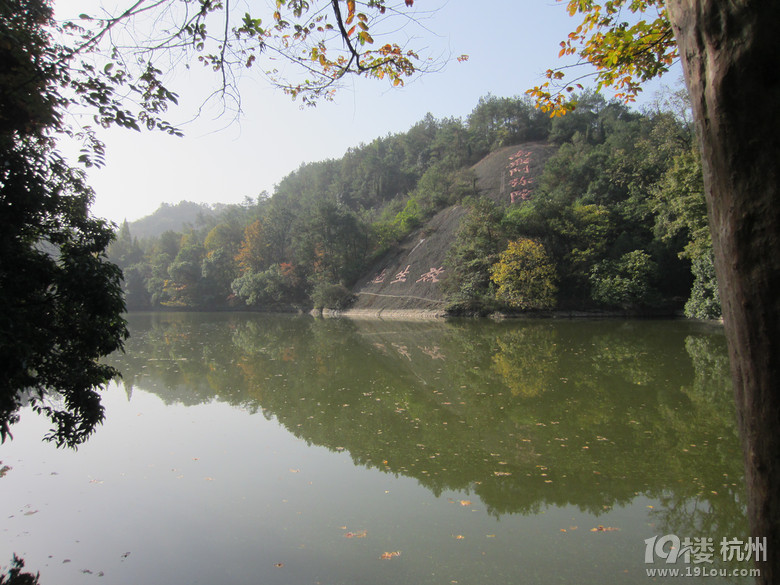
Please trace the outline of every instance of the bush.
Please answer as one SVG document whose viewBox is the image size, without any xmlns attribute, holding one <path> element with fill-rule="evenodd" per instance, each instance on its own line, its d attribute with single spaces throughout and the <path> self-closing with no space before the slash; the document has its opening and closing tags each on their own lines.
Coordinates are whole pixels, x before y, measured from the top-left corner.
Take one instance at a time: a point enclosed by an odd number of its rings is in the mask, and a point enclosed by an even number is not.
<svg viewBox="0 0 780 585">
<path fill-rule="evenodd" d="M 528 238 L 522 238 L 514 241 L 510 241 L 505 251 L 501 253 L 499 260 L 491 269 L 491 276 L 494 283 L 498 286 L 496 297 L 512 307 L 522 309 L 549 309 L 555 306 L 557 292 L 555 268 L 541 243 Z"/>
<path fill-rule="evenodd" d="M 591 294 L 593 300 L 609 305 L 627 308 L 637 306 L 650 304 L 656 296 L 651 284 L 656 272 L 656 266 L 649 254 L 642 250 L 635 250 L 625 254 L 618 260 L 605 260 L 593 267 L 590 274 Z"/>
<path fill-rule="evenodd" d="M 404 209 L 397 214 L 393 223 L 399 228 L 402 234 L 406 234 L 410 232 L 421 225 L 423 218 L 423 213 L 417 198 L 410 198 L 404 208 Z"/>
<path fill-rule="evenodd" d="M 274 264 L 266 270 L 258 273 L 250 271 L 233 281 L 231 286 L 234 293 L 250 306 L 270 306 L 295 302 L 299 296 L 294 275 L 289 264 L 282 265 Z"/>
<path fill-rule="evenodd" d="M 694 276 L 694 281 L 689 299 L 684 308 L 685 315 L 690 318 L 705 319 L 718 319 L 722 316 L 718 285 L 715 274 L 712 251 L 697 258 L 692 262 L 692 272 Z"/>
<path fill-rule="evenodd" d="M 315 284 L 310 296 L 316 310 L 327 309 L 341 310 L 345 309 L 354 302 L 355 297 L 348 288 L 340 284 L 336 284 L 322 282 Z"/>
</svg>

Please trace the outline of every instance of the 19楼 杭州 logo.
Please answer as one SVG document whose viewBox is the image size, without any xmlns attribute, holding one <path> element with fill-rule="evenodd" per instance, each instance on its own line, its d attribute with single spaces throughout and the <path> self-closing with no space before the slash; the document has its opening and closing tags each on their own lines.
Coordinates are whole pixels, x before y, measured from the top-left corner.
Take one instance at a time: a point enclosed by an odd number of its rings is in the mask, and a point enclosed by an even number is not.
<svg viewBox="0 0 780 585">
<path fill-rule="evenodd" d="M 715 558 L 719 558 L 724 562 L 766 561 L 767 556 L 766 543 L 766 538 L 752 537 L 745 539 L 723 537 L 718 543 L 717 547 L 714 539 L 710 537 L 686 537 L 682 539 L 675 534 L 667 534 L 662 536 L 654 536 L 645 540 L 645 563 L 653 563 L 657 560 L 662 559 L 668 564 L 673 564 L 679 561 L 686 564 L 714 563 Z"/>
</svg>

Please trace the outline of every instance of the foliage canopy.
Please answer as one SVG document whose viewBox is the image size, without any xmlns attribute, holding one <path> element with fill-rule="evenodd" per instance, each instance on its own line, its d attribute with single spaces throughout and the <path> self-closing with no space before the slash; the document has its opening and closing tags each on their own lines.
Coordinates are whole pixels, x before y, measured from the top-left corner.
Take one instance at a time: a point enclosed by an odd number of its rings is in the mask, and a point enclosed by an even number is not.
<svg viewBox="0 0 780 585">
<path fill-rule="evenodd" d="M 557 290 L 555 282 L 556 276 L 555 269 L 549 257 L 540 243 L 528 238 L 522 238 L 510 242 L 491 269 L 492 280 L 498 285 L 497 297 L 513 307 L 521 309 L 548 309 L 554 307 Z"/>
<path fill-rule="evenodd" d="M 0 60 L 4 65 L 0 74 L 0 160 L 4 161 L 0 176 L 0 371 L 0 437 L 10 436 L 9 425 L 18 420 L 17 410 L 24 401 L 51 419 L 53 426 L 48 437 L 59 445 L 76 446 L 87 438 L 104 417 L 97 390 L 118 372 L 97 360 L 120 347 L 127 334 L 122 314 L 124 307 L 119 267 L 107 261 L 105 250 L 115 233 L 104 221 L 90 217 L 88 209 L 93 196 L 81 171 L 71 168 L 55 148 L 54 133 L 63 130 L 61 107 L 70 100 L 63 98 L 59 88 L 68 75 L 62 64 L 61 48 L 54 44 L 46 31 L 52 11 L 42 2 L 0 2 Z"/>
<path fill-rule="evenodd" d="M 570 16 L 582 15 L 582 21 L 560 45 L 559 57 L 578 56 L 580 60 L 575 65 L 548 69 L 545 76 L 548 80 L 528 91 L 543 110 L 553 116 L 560 116 L 576 107 L 575 91 L 584 89 L 581 81 L 587 77 L 595 77 L 597 90 L 607 87 L 614 89 L 618 98 L 628 102 L 634 101 L 646 81 L 660 76 L 667 72 L 678 56 L 677 45 L 668 16 L 664 0 L 608 0 L 601 2 L 590 0 L 565 0 Z M 585 63 L 589 64 L 596 69 L 570 81 L 564 81 L 565 70 Z"/>
</svg>

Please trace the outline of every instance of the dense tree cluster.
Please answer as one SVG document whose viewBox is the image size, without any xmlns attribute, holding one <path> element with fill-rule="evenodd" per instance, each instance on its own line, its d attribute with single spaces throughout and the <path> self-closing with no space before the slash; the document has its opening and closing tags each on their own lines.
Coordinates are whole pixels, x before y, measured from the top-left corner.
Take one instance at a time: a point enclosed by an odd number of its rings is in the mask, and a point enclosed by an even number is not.
<svg viewBox="0 0 780 585">
<path fill-rule="evenodd" d="M 717 317 L 719 313 L 703 199 L 701 172 L 691 130 L 686 118 L 659 108 L 643 115 L 595 94 L 584 94 L 573 114 L 553 120 L 538 112 L 526 98 L 483 97 L 467 119 L 436 119 L 430 114 L 407 131 L 352 148 L 340 159 L 305 164 L 282 180 L 274 192 L 201 218 L 198 225 L 184 232 L 170 232 L 138 242 L 123 224 L 110 256 L 124 270 L 128 306 L 133 309 L 164 307 L 214 308 L 244 306 L 267 309 L 287 307 L 345 307 L 350 299 L 349 289 L 374 261 L 442 208 L 459 204 L 471 207 L 449 256 L 450 277 L 447 287 L 452 311 L 585 306 L 633 308 L 681 305 L 687 297 L 689 316 Z M 533 194 L 503 206 L 482 197 L 471 166 L 499 147 L 545 141 L 559 146 L 548 162 Z M 530 267 L 516 255 L 520 244 L 545 259 L 544 269 Z M 520 290 L 538 291 L 538 298 L 516 298 Z"/>
<path fill-rule="evenodd" d="M 311 303 L 313 298 L 330 299 L 340 287 L 350 286 L 371 261 L 394 245 L 438 210 L 458 202 L 475 191 L 468 167 L 496 147 L 545 135 L 532 128 L 550 126 L 527 99 L 500 99 L 489 96 L 479 103 L 468 120 L 425 118 L 404 133 L 390 135 L 350 149 L 341 159 L 305 164 L 284 178 L 271 196 L 264 194 L 239 206 L 226 206 L 218 216 L 207 218 L 186 233 L 168 233 L 138 242 L 124 225 L 111 249 L 111 258 L 123 268 L 129 308 L 169 306 L 190 307 L 217 307 L 238 303 L 258 307 Z"/>
<path fill-rule="evenodd" d="M 689 299 L 684 309 L 689 317 L 718 318 L 720 310 L 712 264 L 712 247 L 707 229 L 701 169 L 691 129 L 685 118 L 661 109 L 641 115 L 615 103 L 606 103 L 598 94 L 582 95 L 576 111 L 551 123 L 548 139 L 561 147 L 548 161 L 532 198 L 503 208 L 487 200 L 474 201 L 450 255 L 451 275 L 448 284 L 452 309 L 485 310 L 500 308 L 502 282 L 490 273 L 505 275 L 505 256 L 520 238 L 536 240 L 555 266 L 559 307 L 673 308 L 683 299 Z M 546 299 L 550 289 L 546 286 L 538 301 L 527 306 L 551 306 Z"/>
</svg>

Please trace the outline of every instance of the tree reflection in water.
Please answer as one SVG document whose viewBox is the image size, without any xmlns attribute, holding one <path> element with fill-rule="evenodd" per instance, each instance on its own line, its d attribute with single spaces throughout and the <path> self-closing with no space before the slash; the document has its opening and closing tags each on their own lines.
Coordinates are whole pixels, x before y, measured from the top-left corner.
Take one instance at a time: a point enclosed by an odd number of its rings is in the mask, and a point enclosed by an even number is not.
<svg viewBox="0 0 780 585">
<path fill-rule="evenodd" d="M 216 400 L 275 419 L 306 442 L 349 453 L 354 463 L 386 473 L 413 477 L 437 496 L 446 490 L 463 490 L 480 498 L 493 516 L 536 513 L 546 507 L 572 505 L 596 515 L 642 495 L 665 503 L 653 512 L 656 533 L 746 535 L 741 457 L 736 433 L 725 343 L 720 328 L 685 322 L 629 321 L 414 322 L 326 320 L 303 317 L 235 314 L 226 315 L 154 314 L 130 316 L 131 336 L 126 354 L 114 356 L 112 364 L 122 370 L 127 393 L 139 384 L 168 403 L 194 404 Z"/>
</svg>

